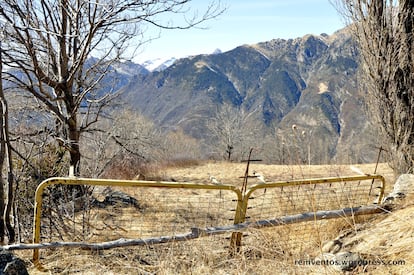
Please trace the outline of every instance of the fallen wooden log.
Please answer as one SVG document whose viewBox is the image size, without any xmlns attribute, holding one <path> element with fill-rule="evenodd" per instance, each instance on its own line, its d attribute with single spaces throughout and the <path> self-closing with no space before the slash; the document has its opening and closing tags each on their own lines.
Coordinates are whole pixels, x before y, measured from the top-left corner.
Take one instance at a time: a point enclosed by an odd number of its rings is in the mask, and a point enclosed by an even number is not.
<svg viewBox="0 0 414 275">
<path fill-rule="evenodd" d="M 379 213 L 385 212 L 389 212 L 388 208 L 380 205 L 371 205 L 335 210 L 331 210 L 311 212 L 271 219 L 261 220 L 253 222 L 248 222 L 232 225 L 203 228 L 191 228 L 191 232 L 170 236 L 165 236 L 142 239 L 126 239 L 122 238 L 117 240 L 98 243 L 72 242 L 58 242 L 42 243 L 24 244 L 24 243 L 1 246 L 1 249 L 6 250 L 40 249 L 66 247 L 77 247 L 82 249 L 95 250 L 103 250 L 121 247 L 149 245 L 189 240 L 205 236 L 223 234 L 229 232 L 235 232 L 252 228 L 259 228 L 280 226 L 284 225 L 317 220 L 324 220 L 351 216 L 355 216 Z"/>
</svg>

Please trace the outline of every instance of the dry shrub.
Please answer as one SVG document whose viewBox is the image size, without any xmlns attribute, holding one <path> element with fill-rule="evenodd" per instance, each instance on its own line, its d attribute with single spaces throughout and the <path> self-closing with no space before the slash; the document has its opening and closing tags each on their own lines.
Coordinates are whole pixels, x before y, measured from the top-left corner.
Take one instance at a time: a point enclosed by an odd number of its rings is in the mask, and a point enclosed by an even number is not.
<svg viewBox="0 0 414 275">
<path fill-rule="evenodd" d="M 31 239 L 32 232 L 33 210 L 34 198 L 36 189 L 39 183 L 48 178 L 53 177 L 66 176 L 68 172 L 67 169 L 69 160 L 67 155 L 63 149 L 52 143 L 50 143 L 44 146 L 36 148 L 36 154 L 30 155 L 27 160 L 17 159 L 15 169 L 16 182 L 14 216 L 18 235 L 18 240 L 23 242 Z"/>
<path fill-rule="evenodd" d="M 132 180 L 132 179 L 141 180 L 170 180 L 171 178 L 166 176 L 165 171 L 166 169 L 175 168 L 186 168 L 200 165 L 201 161 L 199 160 L 187 158 L 176 159 L 172 159 L 164 161 L 147 161 L 137 156 L 130 154 L 123 154 L 116 157 L 107 165 L 100 178 Z"/>
<path fill-rule="evenodd" d="M 128 180 L 133 179 L 138 175 L 145 175 L 148 173 L 147 162 L 142 158 L 135 155 L 129 154 L 120 154 L 112 159 L 107 165 L 100 177 L 101 178 L 120 179 L 124 179 Z"/>
<path fill-rule="evenodd" d="M 199 140 L 187 135 L 181 130 L 178 130 L 167 133 L 161 145 L 163 149 L 162 158 L 164 160 L 178 161 L 183 160 L 199 160 L 202 156 L 201 151 L 200 144 Z"/>
</svg>

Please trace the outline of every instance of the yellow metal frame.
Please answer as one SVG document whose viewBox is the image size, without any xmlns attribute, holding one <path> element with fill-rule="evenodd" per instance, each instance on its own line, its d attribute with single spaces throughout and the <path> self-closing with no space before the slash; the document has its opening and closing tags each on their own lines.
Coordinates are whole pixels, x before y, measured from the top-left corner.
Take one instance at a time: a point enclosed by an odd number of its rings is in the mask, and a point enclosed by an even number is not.
<svg viewBox="0 0 414 275">
<path fill-rule="evenodd" d="M 236 193 L 237 197 L 237 204 L 235 213 L 234 224 L 243 223 L 245 220 L 248 203 L 250 197 L 255 190 L 267 188 L 279 188 L 289 186 L 320 184 L 339 182 L 359 181 L 364 180 L 380 180 L 382 184 L 380 189 L 380 193 L 377 202 L 381 202 L 384 195 L 385 184 L 385 180 L 383 176 L 375 174 L 369 175 L 364 175 L 341 177 L 335 177 L 295 180 L 274 182 L 263 184 L 256 184 L 247 189 L 245 194 L 242 194 L 240 190 L 235 186 L 229 185 L 212 185 L 189 183 L 168 182 L 160 181 L 123 180 L 80 178 L 73 177 L 71 178 L 51 178 L 44 181 L 37 187 L 35 195 L 34 217 L 33 236 L 33 243 L 40 243 L 40 237 L 42 202 L 42 196 L 43 192 L 48 186 L 60 184 L 67 185 L 81 185 L 104 186 L 119 186 L 142 187 L 195 189 L 226 190 Z M 231 247 L 237 249 L 240 247 L 242 234 L 241 232 L 232 232 Z M 33 256 L 33 260 L 36 265 L 39 265 L 39 249 L 34 249 Z"/>
<path fill-rule="evenodd" d="M 235 220 L 235 224 L 245 222 L 245 219 L 248 206 L 248 202 L 253 192 L 259 189 L 282 188 L 282 187 L 304 185 L 322 184 L 338 182 L 345 182 L 367 180 L 380 180 L 382 184 L 380 189 L 380 193 L 378 198 L 378 202 L 381 202 L 384 195 L 385 185 L 385 179 L 383 176 L 375 174 L 367 174 L 365 175 L 338 177 L 316 178 L 312 179 L 303 179 L 287 181 L 270 182 L 265 184 L 256 184 L 247 189 L 245 194 L 243 194 L 243 198 L 241 202 L 237 206 L 238 211 L 236 213 Z M 231 247 L 237 250 L 241 245 L 242 232 L 233 232 L 231 240 Z"/>
<path fill-rule="evenodd" d="M 53 177 L 55 178 L 50 178 L 40 183 L 36 190 L 35 195 L 34 215 L 33 236 L 33 243 L 40 243 L 41 216 L 42 214 L 42 196 L 43 192 L 48 186 L 61 184 L 64 185 L 80 185 L 103 186 L 117 186 L 140 187 L 169 188 L 180 189 L 196 189 L 219 190 L 225 190 L 232 191 L 237 194 L 238 205 L 242 200 L 242 195 L 240 191 L 237 187 L 229 185 L 212 185 L 189 183 L 168 182 L 162 181 L 153 181 L 131 180 L 96 179 L 88 178 L 69 178 Z M 34 249 L 33 254 L 33 261 L 37 266 L 39 263 L 39 249 Z M 236 215 L 240 211 L 236 210 Z"/>
</svg>

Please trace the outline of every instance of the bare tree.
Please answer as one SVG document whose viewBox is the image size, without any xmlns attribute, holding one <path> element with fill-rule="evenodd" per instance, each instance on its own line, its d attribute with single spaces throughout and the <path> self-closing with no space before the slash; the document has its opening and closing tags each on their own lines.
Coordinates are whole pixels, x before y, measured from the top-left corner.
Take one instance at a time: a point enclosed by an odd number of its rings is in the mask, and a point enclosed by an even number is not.
<svg viewBox="0 0 414 275">
<path fill-rule="evenodd" d="M 410 0 L 389 1 L 385 0 L 372 0 L 368 1 L 354 0 L 336 0 L 335 4 L 338 9 L 350 23 L 350 27 L 359 45 L 361 58 L 363 87 L 366 91 L 370 112 L 381 130 L 381 137 L 389 155 L 391 163 L 396 173 L 402 173 L 412 171 L 414 159 L 414 60 L 413 30 L 414 26 L 414 3 Z"/>
<path fill-rule="evenodd" d="M 162 152 L 162 159 L 169 161 L 185 161 L 198 160 L 202 157 L 200 145 L 199 140 L 185 134 L 182 129 L 178 129 L 164 134 L 164 138 L 162 140 L 162 146 L 161 144 Z"/>
<path fill-rule="evenodd" d="M 228 161 L 232 160 L 236 151 L 241 157 L 245 151 L 242 150 L 248 150 L 253 144 L 253 137 L 257 131 L 257 127 L 254 127 L 255 123 L 252 120 L 252 115 L 254 111 L 249 113 L 238 107 L 232 106 L 228 104 L 225 104 L 218 108 L 217 111 L 207 123 L 207 127 L 213 140 L 217 143 L 216 144 L 224 158 Z"/>
<path fill-rule="evenodd" d="M 115 63 L 121 60 L 134 43 L 138 43 L 135 38 L 143 35 L 145 24 L 151 24 L 160 28 L 175 29 L 188 29 L 220 14 L 223 10 L 218 3 L 211 3 L 203 14 L 189 19 L 185 17 L 188 13 L 191 0 L 133 1 L 122 0 L 102 1 L 74 0 L 55 0 L 51 1 L 37 0 L 20 1 L 14 0 L 2 0 L 0 7 L 0 20 L 4 26 L 4 62 L 9 67 L 4 76 L 8 80 L 9 86 L 17 90 L 25 90 L 37 99 L 43 107 L 54 115 L 55 120 L 51 123 L 56 130 L 55 137 L 70 154 L 70 164 L 75 167 L 75 173 L 80 174 L 79 165 L 81 155 L 79 141 L 82 132 L 96 122 L 111 98 L 111 90 L 103 94 L 97 91 L 105 76 L 113 67 Z M 160 14 L 183 15 L 184 19 L 178 23 L 158 21 Z"/>
<path fill-rule="evenodd" d="M 117 110 L 107 119 L 101 119 L 95 126 L 96 129 L 92 129 L 92 132 L 84 132 L 83 137 L 87 142 L 82 143 L 82 148 L 84 152 L 84 160 L 89 164 L 81 165 L 88 168 L 90 177 L 100 177 L 106 173 L 108 169 L 114 166 L 122 166 L 122 158 L 128 159 L 133 159 L 137 162 L 144 163 L 159 160 L 163 148 L 160 147 L 162 136 L 160 132 L 154 125 L 154 124 L 138 113 L 128 110 Z M 138 164 L 136 168 L 139 169 Z"/>
</svg>

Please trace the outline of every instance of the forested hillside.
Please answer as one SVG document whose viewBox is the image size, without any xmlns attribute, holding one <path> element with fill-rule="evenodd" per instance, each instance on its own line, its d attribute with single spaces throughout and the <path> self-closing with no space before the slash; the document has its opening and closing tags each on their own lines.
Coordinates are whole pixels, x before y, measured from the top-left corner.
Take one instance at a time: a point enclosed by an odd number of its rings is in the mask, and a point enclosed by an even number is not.
<svg viewBox="0 0 414 275">
<path fill-rule="evenodd" d="M 373 146 L 376 142 L 374 130 L 365 113 L 363 91 L 357 90 L 358 70 L 358 52 L 347 30 L 343 29 L 332 35 L 307 35 L 303 37 L 289 40 L 277 39 L 253 45 L 244 45 L 224 53 L 194 56 L 177 60 L 173 65 L 162 71 L 136 75 L 124 89 L 124 98 L 134 108 L 166 130 L 182 129 L 188 134 L 200 140 L 204 146 L 205 153 L 214 156 L 225 155 L 229 148 L 234 158 L 241 157 L 249 147 L 265 148 L 267 161 L 283 163 L 295 163 L 299 162 L 324 163 L 333 161 L 348 162 L 372 162 L 377 152 Z"/>
</svg>

